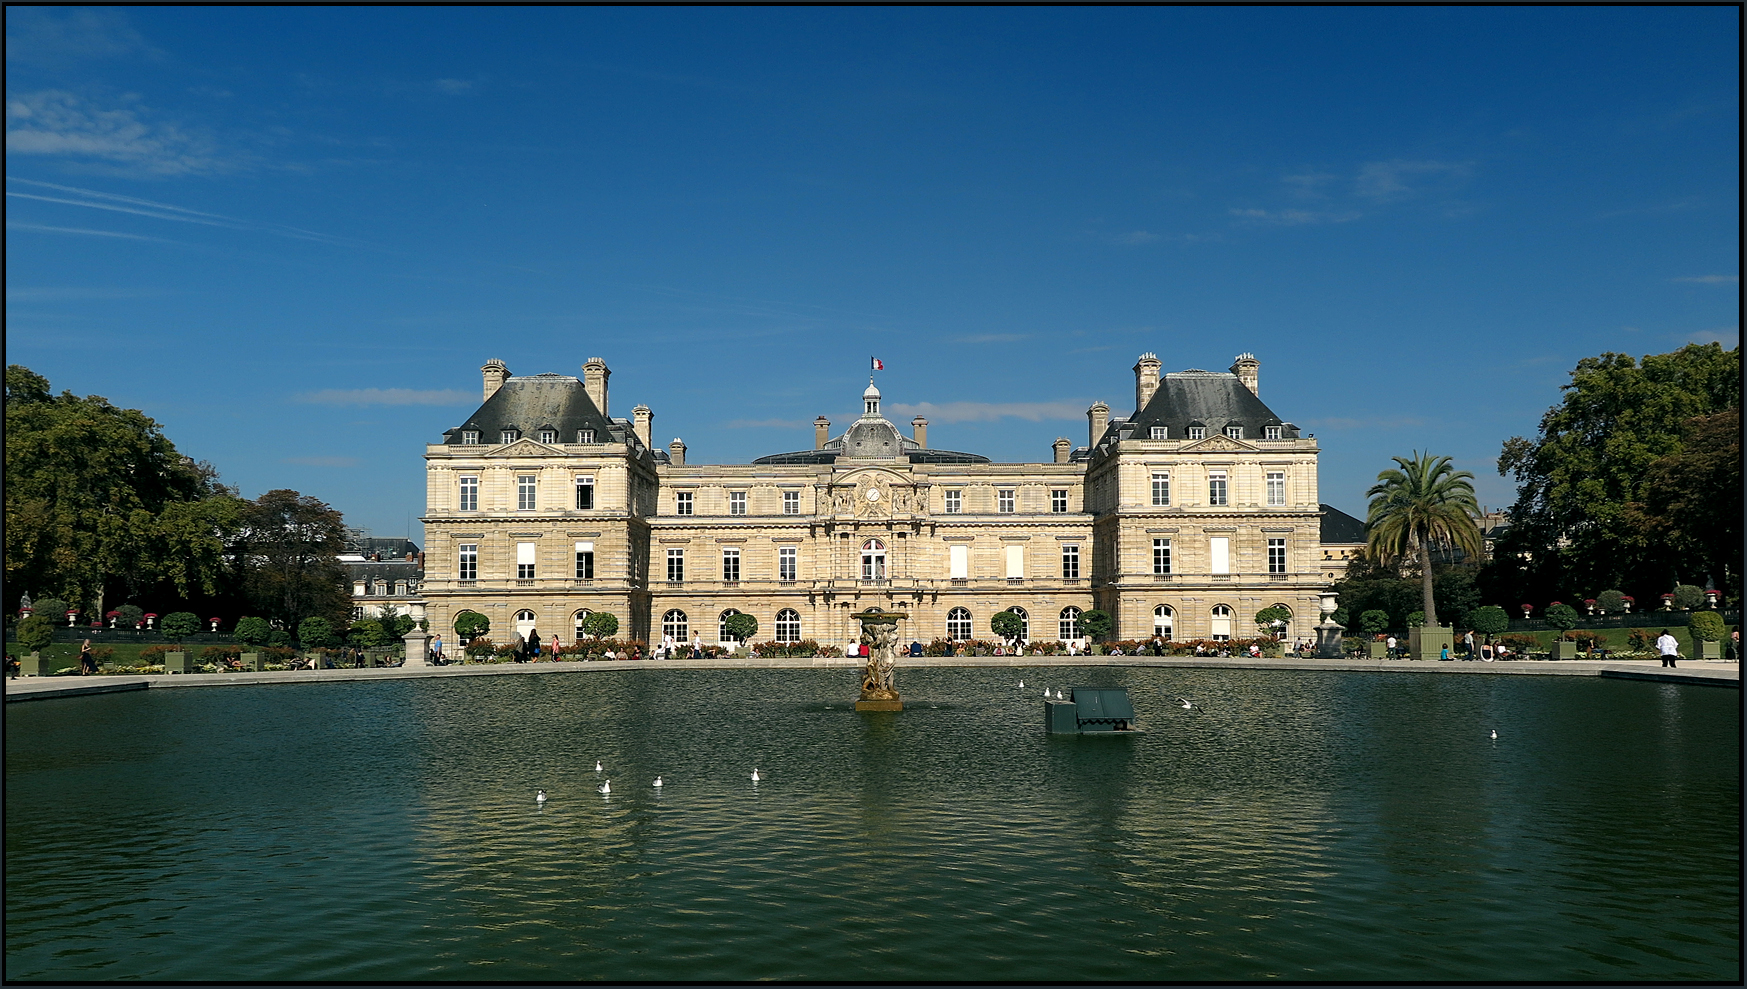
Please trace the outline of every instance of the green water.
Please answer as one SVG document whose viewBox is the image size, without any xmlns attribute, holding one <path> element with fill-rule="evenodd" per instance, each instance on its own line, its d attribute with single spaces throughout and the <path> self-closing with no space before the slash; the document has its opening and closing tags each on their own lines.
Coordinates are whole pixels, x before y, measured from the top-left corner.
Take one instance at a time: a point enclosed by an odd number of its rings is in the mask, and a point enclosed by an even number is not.
<svg viewBox="0 0 1747 989">
<path fill-rule="evenodd" d="M 894 716 L 853 713 L 853 671 L 630 671 L 175 690 L 7 705 L 5 973 L 9 980 L 1087 980 L 1734 980 L 1740 971 L 1740 696 L 1737 690 L 1572 678 L 1145 669 L 1003 670 L 901 670 L 908 710 Z M 1046 736 L 1038 686 L 1127 686 L 1148 734 L 1123 739 Z"/>
</svg>

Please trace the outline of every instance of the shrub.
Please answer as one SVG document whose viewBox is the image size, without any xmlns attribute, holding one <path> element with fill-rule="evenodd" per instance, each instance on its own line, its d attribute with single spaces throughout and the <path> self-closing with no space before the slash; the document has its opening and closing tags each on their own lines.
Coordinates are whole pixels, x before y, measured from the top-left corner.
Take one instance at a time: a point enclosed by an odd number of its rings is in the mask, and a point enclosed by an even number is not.
<svg viewBox="0 0 1747 989">
<path fill-rule="evenodd" d="M 1114 624 L 1113 619 L 1108 612 L 1096 608 L 1082 613 L 1080 620 L 1081 627 L 1087 637 L 1093 641 L 1102 641 L 1110 635 Z"/>
<path fill-rule="evenodd" d="M 339 637 L 334 633 L 331 623 L 325 618 L 316 616 L 303 619 L 298 625 L 297 638 L 305 647 L 314 648 L 336 645 Z"/>
<path fill-rule="evenodd" d="M 174 651 L 182 651 L 177 647 L 162 645 L 151 645 L 142 649 L 138 657 L 140 664 L 163 666 L 165 654 Z"/>
<path fill-rule="evenodd" d="M 270 633 L 267 644 L 269 648 L 281 648 L 290 649 L 292 642 L 290 634 L 286 631 L 282 629 L 275 628 Z"/>
<path fill-rule="evenodd" d="M 1547 607 L 1545 614 L 1545 620 L 1555 628 L 1563 631 L 1572 629 L 1579 623 L 1580 619 L 1579 613 L 1571 606 L 1558 602 L 1554 602 Z"/>
<path fill-rule="evenodd" d="M 1350 627 L 1350 614 L 1348 610 L 1345 606 L 1341 606 L 1331 613 L 1330 618 L 1335 624 L 1340 626 L 1345 629 Z"/>
<path fill-rule="evenodd" d="M 144 613 L 143 609 L 136 605 L 130 604 L 124 604 L 115 610 L 119 613 L 119 626 L 123 628 L 137 628 L 143 619 Z"/>
<path fill-rule="evenodd" d="M 1415 610 L 1407 615 L 1406 622 L 1406 626 L 1409 628 L 1424 627 L 1426 619 L 1424 612 Z"/>
<path fill-rule="evenodd" d="M 270 640 L 273 630 L 267 620 L 257 617 L 241 617 L 234 628 L 234 637 L 244 644 L 255 646 L 261 646 L 267 644 Z"/>
<path fill-rule="evenodd" d="M 1292 615 L 1290 610 L 1282 606 L 1274 605 L 1263 609 L 1256 613 L 1254 621 L 1259 633 L 1270 636 L 1274 634 L 1276 622 L 1286 623 L 1291 621 Z"/>
<path fill-rule="evenodd" d="M 1469 625 L 1472 630 L 1489 637 L 1498 635 L 1508 630 L 1509 624 L 1509 617 L 1502 607 L 1495 605 L 1489 605 L 1476 609 L 1467 616 Z"/>
<path fill-rule="evenodd" d="M 1601 592 L 1597 595 L 1595 601 L 1597 606 L 1603 613 L 1611 615 L 1624 613 L 1625 609 L 1626 597 L 1622 592 L 1616 589 L 1609 589 Z"/>
<path fill-rule="evenodd" d="M 1630 629 L 1627 638 L 1633 652 L 1653 652 L 1655 648 L 1655 641 L 1658 636 L 1649 630 L 1642 628 Z"/>
<path fill-rule="evenodd" d="M 1497 640 L 1499 644 L 1509 647 L 1513 653 L 1521 654 L 1536 647 L 1538 642 L 1533 635 L 1522 633 L 1514 633 L 1500 636 Z"/>
<path fill-rule="evenodd" d="M 195 634 L 200 628 L 201 624 L 199 618 L 193 613 L 184 611 L 167 614 L 161 621 L 161 628 L 164 635 L 174 642 L 179 642 L 186 638 Z"/>
<path fill-rule="evenodd" d="M 374 618 L 366 618 L 354 622 L 349 629 L 348 639 L 352 644 L 369 648 L 387 645 L 389 640 L 381 621 Z"/>
<path fill-rule="evenodd" d="M 1017 614 L 1009 610 L 997 611 L 991 616 L 990 623 L 991 631 L 1004 640 L 1012 641 L 1020 638 L 1024 630 L 1024 620 Z"/>
<path fill-rule="evenodd" d="M 491 626 L 489 617 L 471 610 L 463 610 L 456 615 L 453 625 L 455 632 L 462 642 L 466 642 L 489 634 Z"/>
<path fill-rule="evenodd" d="M 33 603 L 33 616 L 45 618 L 53 625 L 57 626 L 65 622 L 65 613 L 68 607 L 67 603 L 61 599 L 53 597 L 46 597 Z"/>
<path fill-rule="evenodd" d="M 1703 589 L 1695 585 L 1687 584 L 1678 584 L 1674 589 L 1674 603 L 1676 608 L 1684 610 L 1691 610 L 1696 609 L 1704 605 L 1706 599 Z"/>
<path fill-rule="evenodd" d="M 1720 641 L 1725 635 L 1726 625 L 1718 612 L 1708 610 L 1695 612 L 1689 620 L 1689 631 L 1695 639 L 1710 642 Z"/>
<path fill-rule="evenodd" d="M 610 612 L 598 611 L 593 612 L 584 619 L 582 626 L 584 633 L 599 639 L 606 639 L 615 636 L 619 629 L 619 620 Z"/>
<path fill-rule="evenodd" d="M 1389 628 L 1390 620 L 1388 614 L 1382 610 L 1375 609 L 1364 611 L 1360 617 L 1360 627 L 1363 632 L 1374 635 L 1385 631 Z"/>
<path fill-rule="evenodd" d="M 40 615 L 33 614 L 19 622 L 16 633 L 19 642 L 26 650 L 34 652 L 47 648 L 53 641 L 54 625 L 46 618 Z"/>
<path fill-rule="evenodd" d="M 241 647 L 236 645 L 212 645 L 204 648 L 198 656 L 203 663 L 214 664 L 240 660 Z"/>
<path fill-rule="evenodd" d="M 725 630 L 731 638 L 741 643 L 747 643 L 756 635 L 759 625 L 756 617 L 745 613 L 737 613 L 727 617 L 724 622 Z"/>
</svg>

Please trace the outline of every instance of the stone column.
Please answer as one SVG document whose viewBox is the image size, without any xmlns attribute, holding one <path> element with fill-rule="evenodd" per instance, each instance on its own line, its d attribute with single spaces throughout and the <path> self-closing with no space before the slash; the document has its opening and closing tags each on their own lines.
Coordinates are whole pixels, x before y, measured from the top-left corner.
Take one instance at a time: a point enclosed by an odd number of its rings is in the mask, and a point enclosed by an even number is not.
<svg viewBox="0 0 1747 989">
<path fill-rule="evenodd" d="M 409 667 L 421 667 L 429 665 L 427 660 L 430 637 L 428 633 L 415 626 L 403 638 L 406 649 L 406 658 L 405 665 Z"/>
<path fill-rule="evenodd" d="M 1343 627 L 1333 621 L 1332 614 L 1337 608 L 1336 602 L 1338 595 L 1335 591 L 1325 591 L 1320 593 L 1320 608 L 1324 619 L 1316 628 L 1317 641 L 1316 652 L 1317 658 L 1342 658 L 1344 652 L 1343 641 Z"/>
</svg>

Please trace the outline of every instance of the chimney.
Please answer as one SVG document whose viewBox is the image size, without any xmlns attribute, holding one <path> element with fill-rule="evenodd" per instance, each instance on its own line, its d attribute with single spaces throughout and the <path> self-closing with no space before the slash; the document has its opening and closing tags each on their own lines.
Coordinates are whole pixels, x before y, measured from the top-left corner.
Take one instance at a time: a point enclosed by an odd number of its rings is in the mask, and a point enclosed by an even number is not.
<svg viewBox="0 0 1747 989">
<path fill-rule="evenodd" d="M 1101 401 L 1097 401 L 1088 409 L 1089 429 L 1089 447 L 1096 447 L 1106 430 L 1108 422 L 1110 409 L 1108 405 Z"/>
<path fill-rule="evenodd" d="M 651 440 L 653 413 L 647 406 L 640 404 L 633 409 L 634 432 L 645 449 L 652 449 Z"/>
<path fill-rule="evenodd" d="M 494 358 L 485 363 L 481 369 L 483 380 L 483 400 L 489 400 L 502 385 L 510 375 L 510 371 L 502 360 Z"/>
<path fill-rule="evenodd" d="M 592 357 L 582 366 L 585 392 L 603 417 L 608 417 L 608 380 L 611 372 L 602 358 Z"/>
<path fill-rule="evenodd" d="M 1065 463 L 1069 462 L 1072 444 L 1066 437 L 1059 438 L 1052 444 L 1055 463 Z"/>
<path fill-rule="evenodd" d="M 675 437 L 669 445 L 670 461 L 673 466 L 684 466 L 685 462 L 686 445 L 681 438 Z"/>
<path fill-rule="evenodd" d="M 1158 388 L 1161 363 L 1154 353 L 1148 352 L 1140 355 L 1134 368 L 1136 401 L 1135 410 L 1137 415 L 1144 408 Z"/>
<path fill-rule="evenodd" d="M 1259 361 L 1250 353 L 1239 354 L 1230 369 L 1251 392 L 1259 397 L 1258 375 L 1259 369 Z"/>
<path fill-rule="evenodd" d="M 917 416 L 912 419 L 912 424 L 914 432 L 914 438 L 919 447 L 923 449 L 928 449 L 927 438 L 927 432 L 928 420 L 921 416 Z"/>
<path fill-rule="evenodd" d="M 830 422 L 827 417 L 821 416 L 814 420 L 815 434 L 815 450 L 822 449 L 828 441 Z"/>
</svg>

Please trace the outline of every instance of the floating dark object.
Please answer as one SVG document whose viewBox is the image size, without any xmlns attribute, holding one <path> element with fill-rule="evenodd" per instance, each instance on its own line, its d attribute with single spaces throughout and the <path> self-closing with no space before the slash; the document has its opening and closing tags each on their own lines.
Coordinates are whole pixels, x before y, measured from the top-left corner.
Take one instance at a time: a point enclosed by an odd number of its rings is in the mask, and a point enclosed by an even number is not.
<svg viewBox="0 0 1747 989">
<path fill-rule="evenodd" d="M 1135 714 L 1125 688 L 1076 688 L 1070 689 L 1070 700 L 1045 699 L 1046 728 L 1053 733 L 1140 733 L 1133 725 Z"/>
</svg>

